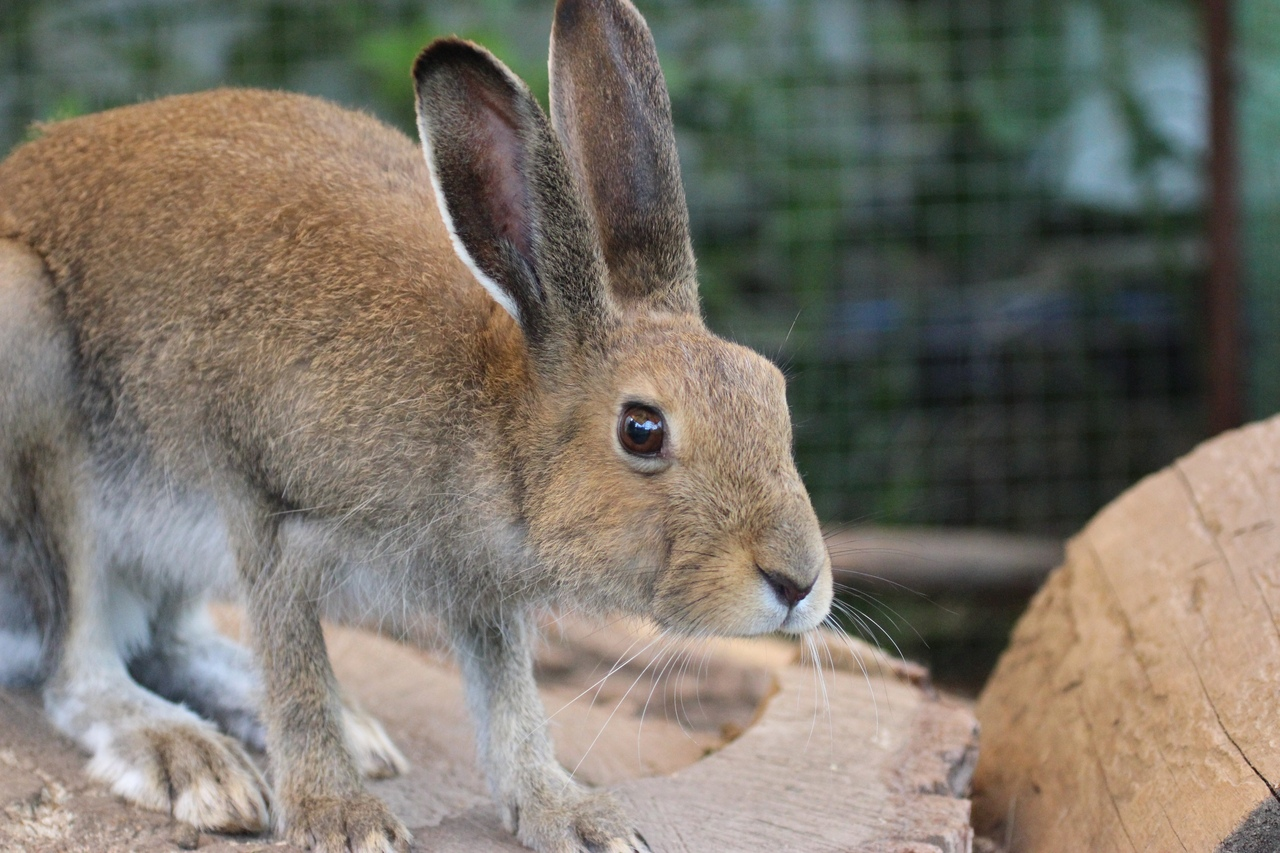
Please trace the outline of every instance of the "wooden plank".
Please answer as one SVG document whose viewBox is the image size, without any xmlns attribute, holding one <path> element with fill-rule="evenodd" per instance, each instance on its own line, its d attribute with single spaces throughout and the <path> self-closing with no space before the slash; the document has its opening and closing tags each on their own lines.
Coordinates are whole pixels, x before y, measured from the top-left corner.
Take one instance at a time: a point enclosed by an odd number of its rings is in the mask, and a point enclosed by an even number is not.
<svg viewBox="0 0 1280 853">
<path fill-rule="evenodd" d="M 865 526 L 829 531 L 827 540 L 837 580 L 863 590 L 878 580 L 926 594 L 949 592 L 1028 594 L 1038 588 L 1052 569 L 1062 563 L 1063 543 L 1055 538 L 976 530 Z"/>
<path fill-rule="evenodd" d="M 647 839 L 659 851 L 826 851 L 967 853 L 971 845 L 967 788 L 976 756 L 976 723 L 968 706 L 943 700 L 929 691 L 920 668 L 890 660 L 866 646 L 835 640 L 818 651 L 826 666 L 821 676 L 799 658 L 799 646 L 773 639 L 701 642 L 684 650 L 660 641 L 622 666 L 596 696 L 589 688 L 618 661 L 644 648 L 652 636 L 636 626 L 597 628 L 569 624 L 554 632 L 540 656 L 540 682 L 562 762 L 586 781 L 608 785 L 630 804 Z M 471 734 L 456 670 L 447 660 L 353 629 L 331 629 L 327 636 L 338 676 L 367 707 L 374 709 L 413 764 L 407 775 L 370 784 L 412 828 L 416 850 L 506 853 L 522 849 L 500 826 L 474 762 Z M 128 807 L 83 778 L 81 755 L 45 725 L 34 694 L 0 691 L 0 791 L 12 799 L 0 803 L 0 849 L 69 853 L 172 850 L 175 843 L 214 853 L 290 849 L 266 839 L 198 835 L 157 814 Z"/>
<path fill-rule="evenodd" d="M 1274 781 L 1280 780 L 1280 739 L 1275 738 L 1274 693 L 1280 678 L 1280 537 L 1275 516 L 1280 500 L 1280 419 L 1223 435 L 1131 489 L 1102 511 L 1068 546 L 1065 564 L 1053 574 L 1015 630 L 1012 641 L 978 702 L 984 746 L 975 781 L 975 827 L 1014 850 L 1214 850 L 1263 804 L 1273 800 Z M 1280 849 L 1280 835 L 1273 834 L 1254 850 Z"/>
</svg>

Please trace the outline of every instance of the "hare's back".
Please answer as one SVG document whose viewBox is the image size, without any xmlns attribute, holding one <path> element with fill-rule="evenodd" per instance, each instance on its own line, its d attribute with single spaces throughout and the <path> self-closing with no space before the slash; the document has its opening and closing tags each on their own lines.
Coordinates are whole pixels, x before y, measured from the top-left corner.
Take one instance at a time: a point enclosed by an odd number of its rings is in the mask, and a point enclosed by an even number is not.
<svg viewBox="0 0 1280 853">
<path fill-rule="evenodd" d="M 33 247 L 45 262 L 78 353 L 79 384 L 94 428 L 122 447 L 140 444 L 170 472 L 207 470 L 213 442 L 225 440 L 224 458 L 252 460 L 264 485 L 287 483 L 306 505 L 361 503 L 379 487 L 359 480 L 405 465 L 398 454 L 427 459 L 408 428 L 381 413 L 417 417 L 446 433 L 441 417 L 467 418 L 456 389 L 478 387 L 495 352 L 518 361 L 514 327 L 457 257 L 442 223 L 422 153 L 409 138 L 371 118 L 309 97 L 244 90 L 226 90 L 163 100 L 56 123 L 0 164 L 0 237 L 16 237 Z"/>
<path fill-rule="evenodd" d="M 30 242 L 55 267 L 76 268 L 97 288 L 166 289 L 211 273 L 228 285 L 270 275 L 272 291 L 315 286 L 316 280 L 353 283 L 375 274 L 385 288 L 396 279 L 440 272 L 446 279 L 455 266 L 420 151 L 406 136 L 371 117 L 313 97 L 274 92 L 228 89 L 167 98 L 48 125 L 0 165 L 0 230 Z"/>
</svg>

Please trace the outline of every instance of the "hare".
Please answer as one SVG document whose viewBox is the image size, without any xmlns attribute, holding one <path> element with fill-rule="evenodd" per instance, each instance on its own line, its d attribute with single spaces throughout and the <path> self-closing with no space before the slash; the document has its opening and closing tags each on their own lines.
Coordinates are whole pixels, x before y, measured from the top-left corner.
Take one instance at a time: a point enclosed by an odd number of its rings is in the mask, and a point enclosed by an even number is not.
<svg viewBox="0 0 1280 853">
<path fill-rule="evenodd" d="M 829 555 L 793 458 L 783 376 L 765 358 L 712 335 L 703 325 L 667 93 L 649 30 L 629 0 L 561 0 L 554 15 L 550 122 L 522 82 L 483 48 L 453 38 L 431 43 L 413 65 L 421 148 L 376 120 L 309 97 L 240 89 L 173 97 L 45 126 L 0 165 L 0 631 L 7 680 L 39 683 L 49 720 L 90 754 L 89 773 L 123 797 L 213 831 L 277 831 L 292 842 L 324 851 L 407 850 L 407 828 L 362 786 L 361 776 L 400 773 L 406 763 L 377 722 L 342 695 L 327 660 L 320 617 L 380 621 L 392 635 L 429 616 L 444 626 L 464 676 L 483 769 L 505 825 L 535 851 L 647 850 L 623 808 L 606 792 L 583 788 L 556 762 L 531 670 L 532 615 L 545 607 L 642 616 L 683 635 L 808 632 L 827 618 L 833 593 Z M 242 597 L 252 654 L 216 634 L 204 613 L 207 596 L 234 586 Z M 269 788 L 244 748 L 266 748 L 274 784 Z"/>
</svg>

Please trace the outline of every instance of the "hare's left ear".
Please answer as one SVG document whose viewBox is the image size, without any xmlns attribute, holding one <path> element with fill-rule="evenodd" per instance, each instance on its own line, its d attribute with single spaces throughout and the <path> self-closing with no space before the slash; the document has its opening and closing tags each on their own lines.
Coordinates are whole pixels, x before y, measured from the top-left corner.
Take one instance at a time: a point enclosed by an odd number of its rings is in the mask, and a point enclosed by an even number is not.
<svg viewBox="0 0 1280 853">
<path fill-rule="evenodd" d="M 614 296 L 627 303 L 641 302 L 662 310 L 695 313 L 699 311 L 687 206 L 682 185 L 668 93 L 649 28 L 630 0 L 558 0 L 552 33 L 550 98 L 552 121 L 597 225 Z"/>
<path fill-rule="evenodd" d="M 414 66 L 420 134 L 442 213 L 458 254 L 485 288 L 519 323 L 538 364 L 554 371 L 554 364 L 540 362 L 558 349 L 597 336 L 611 315 L 613 301 L 607 286 L 607 273 L 586 212 L 576 192 L 564 155 L 549 123 L 525 85 L 484 48 L 456 39 L 438 39 L 421 53 Z"/>
</svg>

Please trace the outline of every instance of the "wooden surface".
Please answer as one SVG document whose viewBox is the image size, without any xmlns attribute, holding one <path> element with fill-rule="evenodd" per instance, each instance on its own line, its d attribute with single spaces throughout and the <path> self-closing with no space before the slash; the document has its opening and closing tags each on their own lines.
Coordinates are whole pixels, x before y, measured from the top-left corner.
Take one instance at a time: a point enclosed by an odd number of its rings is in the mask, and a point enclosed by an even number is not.
<svg viewBox="0 0 1280 853">
<path fill-rule="evenodd" d="M 1280 851 L 1276 784 L 1280 782 L 1280 728 L 1277 709 L 1280 662 L 1280 418 L 1220 436 L 1118 498 L 1069 543 L 1065 563 L 1035 597 L 978 703 L 984 745 L 975 780 L 975 827 L 1016 851 Z"/>
<path fill-rule="evenodd" d="M 876 587 L 875 581 L 884 581 L 917 593 L 933 594 L 950 592 L 989 593 L 1004 596 L 1028 595 L 1040 586 L 1048 573 L 1062 562 L 1063 543 L 1057 538 L 978 530 L 867 526 L 831 530 L 826 537 L 837 581 L 859 588 Z"/>
<path fill-rule="evenodd" d="M 540 659 L 540 683 L 562 761 L 584 780 L 610 786 L 629 804 L 654 851 L 965 853 L 970 849 L 969 802 L 963 798 L 976 759 L 975 722 L 968 707 L 940 699 L 920 684 L 919 668 L 893 663 L 860 645 L 857 659 L 839 642 L 822 653 L 827 666 L 820 680 L 811 666 L 798 663 L 796 646 L 769 639 L 699 645 L 680 658 L 679 644 L 659 643 L 611 676 L 600 691 L 571 701 L 644 643 L 630 630 L 569 628 L 549 642 Z M 506 853 L 522 850 L 501 827 L 474 764 L 471 735 L 457 673 L 449 662 L 359 631 L 331 630 L 330 648 L 339 677 L 384 723 L 412 763 L 410 774 L 369 785 L 405 820 L 415 835 L 415 850 Z M 0 691 L 0 849 L 66 853 L 195 849 L 212 853 L 290 850 L 271 839 L 201 835 L 160 815 L 126 806 L 82 776 L 83 756 L 45 725 L 35 695 Z"/>
</svg>

